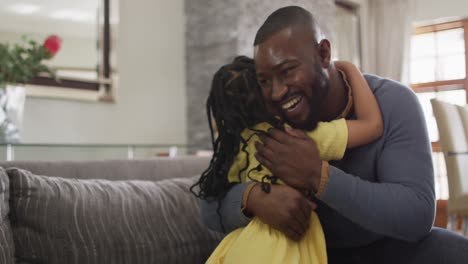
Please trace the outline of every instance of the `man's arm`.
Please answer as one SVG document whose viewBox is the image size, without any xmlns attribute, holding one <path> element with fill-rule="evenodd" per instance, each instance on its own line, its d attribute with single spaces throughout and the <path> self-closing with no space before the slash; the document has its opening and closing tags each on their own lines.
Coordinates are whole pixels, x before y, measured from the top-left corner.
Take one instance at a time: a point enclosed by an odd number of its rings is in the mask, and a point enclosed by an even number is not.
<svg viewBox="0 0 468 264">
<path fill-rule="evenodd" d="M 356 175 L 346 173 L 331 166 L 329 177 L 323 178 L 321 173 L 317 171 L 318 164 L 317 155 L 310 151 L 311 143 L 307 137 L 300 138 L 289 136 L 283 132 L 276 130 L 270 132 L 272 138 L 264 140 L 266 145 L 258 147 L 257 159 L 281 179 L 292 186 L 307 188 L 316 191 L 319 183 L 325 179 L 328 180 L 325 190 L 321 194 L 319 198 L 342 215 L 372 232 L 408 241 L 414 241 L 420 239 L 430 231 L 433 222 L 435 210 L 434 180 L 431 151 L 423 114 L 415 94 L 402 85 L 386 80 L 382 80 L 378 85 L 385 86 L 380 88 L 380 105 L 384 119 L 385 128 L 382 149 L 376 152 L 375 176 L 376 182 L 371 182 L 364 180 Z M 304 161 L 304 156 L 309 157 L 309 162 Z M 277 155 L 268 155 L 273 152 Z M 276 139 L 281 142 L 275 143 Z"/>
<path fill-rule="evenodd" d="M 240 227 L 246 226 L 250 221 L 251 219 L 246 217 L 241 211 L 242 205 L 242 194 L 249 183 L 242 183 L 234 186 L 230 189 L 224 198 L 219 202 L 213 199 L 204 200 L 200 200 L 200 208 L 202 220 L 205 225 L 212 230 L 224 233 L 228 233 Z M 224 231 L 221 225 L 221 219 L 224 229 Z"/>
<path fill-rule="evenodd" d="M 387 93 L 380 102 L 385 122 L 385 138 L 382 151 L 378 154 L 376 168 L 376 178 L 379 182 L 369 182 L 331 166 L 328 185 L 320 198 L 331 207 L 354 222 L 373 232 L 408 241 L 414 241 L 420 239 L 430 231 L 433 223 L 435 208 L 434 179 L 431 152 L 424 118 L 416 96 L 408 89 L 394 84 L 382 92 Z"/>
<path fill-rule="evenodd" d="M 303 235 L 308 228 L 310 221 L 311 211 L 316 208 L 316 204 L 310 201 L 300 192 L 286 185 L 271 185 L 270 193 L 263 192 L 258 184 L 251 191 L 248 200 L 246 210 L 252 214 L 260 218 L 263 222 L 280 231 L 290 238 L 297 241 L 301 239 Z M 221 206 L 218 215 L 218 202 L 201 200 L 201 213 L 203 222 L 211 229 L 220 232 L 228 233 L 237 228 L 247 225 L 250 221 L 241 211 L 243 193 L 249 183 L 244 183 L 232 187 L 221 202 Z M 221 227 L 221 218 L 225 230 Z"/>
</svg>

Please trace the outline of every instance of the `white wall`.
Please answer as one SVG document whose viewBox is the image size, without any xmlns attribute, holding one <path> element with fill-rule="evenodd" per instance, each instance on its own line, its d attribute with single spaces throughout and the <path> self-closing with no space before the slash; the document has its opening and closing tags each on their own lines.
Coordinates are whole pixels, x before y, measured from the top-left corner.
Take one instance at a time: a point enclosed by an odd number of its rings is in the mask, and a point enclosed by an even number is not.
<svg viewBox="0 0 468 264">
<path fill-rule="evenodd" d="M 184 38 L 185 31 L 184 0 L 165 1 L 161 0 L 120 0 L 120 13 L 119 36 L 117 45 L 118 67 L 120 81 L 118 89 L 117 103 L 112 104 L 28 98 L 26 102 L 22 138 L 23 142 L 93 143 L 186 143 L 185 53 Z"/>
<path fill-rule="evenodd" d="M 414 20 L 418 22 L 425 21 L 429 22 L 432 20 L 441 19 L 439 18 L 457 17 L 459 18 L 468 17 L 468 0 L 416 0 L 417 5 L 416 14 L 415 13 L 416 19 Z"/>
</svg>

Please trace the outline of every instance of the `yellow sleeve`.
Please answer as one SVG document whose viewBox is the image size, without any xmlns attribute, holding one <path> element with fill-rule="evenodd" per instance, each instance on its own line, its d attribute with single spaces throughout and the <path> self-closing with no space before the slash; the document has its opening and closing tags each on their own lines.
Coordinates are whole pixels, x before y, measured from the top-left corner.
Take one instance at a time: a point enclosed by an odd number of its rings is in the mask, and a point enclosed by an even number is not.
<svg viewBox="0 0 468 264">
<path fill-rule="evenodd" d="M 319 122 L 317 128 L 311 132 L 307 132 L 307 135 L 315 141 L 321 158 L 326 161 L 333 160 L 337 160 L 342 159 L 346 149 L 348 138 L 348 131 L 345 118 L 341 118 L 330 122 Z"/>
<path fill-rule="evenodd" d="M 234 160 L 229 171 L 228 176 L 228 182 L 247 182 L 253 179 L 257 181 L 261 181 L 262 177 L 267 174 L 271 174 L 267 169 L 263 167 L 261 172 L 254 170 L 259 164 L 254 155 L 256 151 L 255 146 L 255 142 L 261 141 L 252 129 L 246 129 L 240 134 L 247 142 L 246 153 L 242 150 L 243 144 L 241 141 L 239 151 Z M 261 123 L 256 125 L 253 129 L 262 131 L 266 131 L 272 126 L 267 123 Z M 241 172 L 242 169 L 246 167 L 248 159 L 249 165 L 246 169 Z M 247 175 L 250 170 L 251 172 L 248 179 Z"/>
<path fill-rule="evenodd" d="M 347 127 L 345 119 L 339 119 L 329 122 L 319 122 L 317 128 L 311 132 L 307 132 L 307 135 L 315 141 L 322 160 L 337 160 L 342 158 L 344 154 L 347 145 L 348 135 Z M 260 172 L 253 170 L 259 164 L 254 155 L 256 151 L 254 145 L 259 139 L 257 135 L 253 135 L 255 132 L 249 129 L 245 129 L 241 135 L 245 140 L 249 140 L 246 149 L 248 154 L 242 151 L 243 144 L 241 143 L 239 152 L 235 158 L 228 174 L 228 182 L 248 182 L 252 179 L 260 181 L 265 174 L 272 175 L 264 166 Z M 254 129 L 263 131 L 267 131 L 271 126 L 265 123 L 262 123 L 255 126 Z M 249 160 L 249 165 L 246 170 L 241 171 L 247 164 L 247 160 Z M 252 171 L 249 175 L 250 179 L 247 176 L 248 171 Z"/>
</svg>

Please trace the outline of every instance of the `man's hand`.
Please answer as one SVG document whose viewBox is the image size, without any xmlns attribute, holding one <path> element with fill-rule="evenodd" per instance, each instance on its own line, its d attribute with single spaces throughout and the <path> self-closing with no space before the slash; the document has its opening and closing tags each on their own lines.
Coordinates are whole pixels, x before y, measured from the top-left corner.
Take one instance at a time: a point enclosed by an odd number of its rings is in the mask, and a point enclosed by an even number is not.
<svg viewBox="0 0 468 264">
<path fill-rule="evenodd" d="M 307 199 L 303 194 L 291 187 L 284 185 L 272 185 L 270 193 L 266 193 L 262 191 L 259 185 L 252 189 L 247 202 L 247 211 L 260 218 L 263 222 L 280 231 L 293 240 L 298 241 L 302 238 L 309 226 L 310 219 L 312 210 L 316 208 L 316 204 Z"/>
<path fill-rule="evenodd" d="M 299 190 L 304 189 L 317 191 L 320 183 L 322 161 L 320 158 L 315 142 L 310 138 L 303 131 L 295 129 L 288 128 L 287 133 L 277 129 L 270 129 L 267 136 L 261 136 L 262 144 L 256 143 L 257 152 L 255 156 L 260 163 L 268 168 L 274 175 L 282 180 L 287 184 Z"/>
</svg>

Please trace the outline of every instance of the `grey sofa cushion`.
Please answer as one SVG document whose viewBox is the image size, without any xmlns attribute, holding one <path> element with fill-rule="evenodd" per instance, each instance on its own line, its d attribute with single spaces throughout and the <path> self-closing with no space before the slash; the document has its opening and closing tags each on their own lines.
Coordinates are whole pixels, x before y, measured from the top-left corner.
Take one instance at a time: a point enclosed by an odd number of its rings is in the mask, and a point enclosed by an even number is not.
<svg viewBox="0 0 468 264">
<path fill-rule="evenodd" d="M 12 230 L 9 221 L 8 217 L 9 211 L 9 203 L 8 205 L 9 197 L 9 182 L 8 177 L 4 169 L 0 167 L 0 263 L 9 264 L 15 263 L 14 258 L 14 245 L 12 235 Z"/>
<path fill-rule="evenodd" d="M 188 189 L 195 182 L 195 177 L 189 178 L 158 181 L 120 181 L 67 179 L 34 175 L 28 171 L 14 168 L 7 169 L 11 183 L 11 205 L 12 223 L 17 259 L 36 263 L 139 263 L 203 263 L 220 240 L 220 235 L 210 231 L 200 222 L 198 203 Z"/>
</svg>

